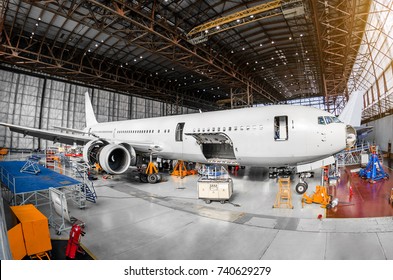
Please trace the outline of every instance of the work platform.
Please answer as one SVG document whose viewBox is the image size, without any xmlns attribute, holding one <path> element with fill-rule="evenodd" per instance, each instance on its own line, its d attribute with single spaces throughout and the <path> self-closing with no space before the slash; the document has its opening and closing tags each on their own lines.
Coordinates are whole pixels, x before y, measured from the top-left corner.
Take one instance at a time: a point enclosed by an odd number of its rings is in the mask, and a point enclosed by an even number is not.
<svg viewBox="0 0 393 280">
<path fill-rule="evenodd" d="M 68 176 L 60 174 L 47 168 L 40 166 L 40 172 L 36 174 L 20 172 L 21 168 L 26 164 L 26 161 L 0 161 L 0 177 L 3 194 L 4 199 L 11 205 L 21 205 L 27 202 L 39 205 L 41 200 L 44 199 L 48 202 L 48 196 L 47 192 L 50 187 L 55 188 L 69 187 L 81 184 L 81 182 Z"/>
</svg>

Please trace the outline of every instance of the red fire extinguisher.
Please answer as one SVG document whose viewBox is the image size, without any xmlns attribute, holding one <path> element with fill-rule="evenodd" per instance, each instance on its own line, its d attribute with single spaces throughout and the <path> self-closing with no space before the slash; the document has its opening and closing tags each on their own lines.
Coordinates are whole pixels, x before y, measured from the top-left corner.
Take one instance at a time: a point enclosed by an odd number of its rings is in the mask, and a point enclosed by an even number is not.
<svg viewBox="0 0 393 280">
<path fill-rule="evenodd" d="M 71 259 L 75 259 L 76 253 L 79 252 L 83 252 L 80 247 L 80 242 L 81 236 L 84 236 L 85 232 L 83 231 L 81 226 L 77 224 L 74 224 L 71 229 L 69 238 L 66 249 L 66 257 L 70 258 Z"/>
</svg>

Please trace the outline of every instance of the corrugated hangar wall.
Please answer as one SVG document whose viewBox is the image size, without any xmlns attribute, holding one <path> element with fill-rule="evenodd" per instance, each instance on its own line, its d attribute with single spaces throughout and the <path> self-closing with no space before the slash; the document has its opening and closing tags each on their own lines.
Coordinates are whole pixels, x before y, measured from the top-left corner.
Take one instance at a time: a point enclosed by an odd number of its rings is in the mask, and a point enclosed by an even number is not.
<svg viewBox="0 0 393 280">
<path fill-rule="evenodd" d="M 98 121 L 102 122 L 163 116 L 172 111 L 169 104 L 133 96 L 124 95 L 104 90 L 91 88 L 46 78 L 33 76 L 4 70 L 0 70 L 0 121 L 19 125 L 52 130 L 54 126 L 59 126 L 80 129 L 85 127 L 84 93 L 88 90 L 91 94 L 93 106 Z M 16 133 L 11 133 L 7 128 L 0 126 L 0 147 L 7 147 L 13 149 L 43 149 L 54 144 L 50 141 L 42 140 L 38 144 L 38 139 Z M 179 113 L 193 113 L 197 111 L 182 106 Z"/>
<path fill-rule="evenodd" d="M 390 151 L 393 155 L 393 115 L 391 115 L 368 123 L 368 125 L 373 126 L 373 130 L 367 138 L 369 142 L 378 144 L 378 145 L 382 151 L 387 152 L 388 152 L 389 143 L 391 144 Z"/>
</svg>

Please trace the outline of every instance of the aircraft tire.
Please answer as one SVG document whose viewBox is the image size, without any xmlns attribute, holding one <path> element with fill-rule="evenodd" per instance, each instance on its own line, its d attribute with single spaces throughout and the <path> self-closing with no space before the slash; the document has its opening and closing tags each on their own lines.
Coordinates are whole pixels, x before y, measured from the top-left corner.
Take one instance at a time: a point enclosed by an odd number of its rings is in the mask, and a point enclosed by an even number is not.
<svg viewBox="0 0 393 280">
<path fill-rule="evenodd" d="M 304 182 L 305 183 L 300 182 L 296 185 L 295 189 L 298 194 L 303 194 L 307 191 L 308 185 L 308 184 Z"/>
<path fill-rule="evenodd" d="M 158 182 L 158 176 L 155 175 L 157 174 L 151 174 L 149 175 L 148 175 L 147 179 L 149 183 L 154 184 Z"/>
<path fill-rule="evenodd" d="M 160 174 L 155 174 L 157 177 L 157 182 L 161 182 L 162 180 L 162 175 Z"/>
<path fill-rule="evenodd" d="M 140 181 L 144 183 L 148 183 L 148 179 L 146 174 L 141 173 L 140 176 Z"/>
</svg>

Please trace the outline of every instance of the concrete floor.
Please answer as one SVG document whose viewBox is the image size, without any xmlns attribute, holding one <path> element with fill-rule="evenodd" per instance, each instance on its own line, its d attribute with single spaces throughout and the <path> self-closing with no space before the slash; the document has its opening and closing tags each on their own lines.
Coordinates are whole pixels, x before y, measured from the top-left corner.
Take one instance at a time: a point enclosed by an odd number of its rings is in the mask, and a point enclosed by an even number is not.
<svg viewBox="0 0 393 280">
<path fill-rule="evenodd" d="M 144 184 L 134 179 L 131 172 L 108 180 L 100 179 L 94 182 L 98 198 L 96 204 L 88 203 L 86 209 L 78 209 L 69 202 L 70 214 L 86 223 L 86 234 L 81 240 L 84 246 L 98 259 L 106 260 L 169 259 L 239 259 L 300 260 L 385 259 L 393 259 L 393 217 L 358 219 L 326 219 L 326 211 L 315 204 L 301 206 L 301 196 L 293 192 L 293 201 L 294 209 L 273 209 L 277 188 L 276 180 L 268 179 L 266 168 L 247 168 L 233 175 L 234 191 L 230 203 L 222 204 L 215 202 L 208 204 L 197 198 L 197 175 L 180 178 L 164 175 L 164 182 L 156 184 Z M 320 173 L 315 178 L 309 181 L 310 187 L 309 192 L 319 183 Z M 52 228 L 52 237 L 68 239 L 68 233 L 64 232 L 59 237 Z M 316 218 L 320 214 L 324 217 L 320 220 Z M 48 209 L 39 209 L 44 212 Z"/>
</svg>

